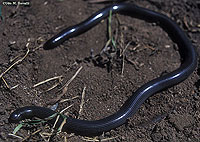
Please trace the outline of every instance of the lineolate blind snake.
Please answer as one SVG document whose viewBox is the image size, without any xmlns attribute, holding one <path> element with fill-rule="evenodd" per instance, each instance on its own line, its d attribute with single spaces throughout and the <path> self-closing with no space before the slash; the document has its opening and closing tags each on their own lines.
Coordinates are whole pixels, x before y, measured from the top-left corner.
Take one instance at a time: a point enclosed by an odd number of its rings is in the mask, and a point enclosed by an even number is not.
<svg viewBox="0 0 200 142">
<path fill-rule="evenodd" d="M 182 62 L 179 68 L 165 75 L 152 80 L 143 85 L 132 94 L 132 95 L 117 112 L 105 118 L 98 120 L 91 121 L 85 120 L 81 120 L 69 117 L 66 116 L 66 121 L 62 127 L 62 131 L 70 132 L 82 135 L 90 136 L 94 135 L 98 135 L 104 132 L 109 131 L 125 123 L 128 118 L 135 114 L 138 109 L 147 98 L 159 91 L 177 84 L 181 82 L 187 78 L 195 69 L 197 65 L 197 55 L 195 50 L 191 42 L 177 24 L 165 15 L 143 8 L 142 8 L 130 3 L 120 3 L 118 4 L 114 4 L 104 8 L 95 13 L 87 19 L 79 24 L 67 28 L 62 31 L 53 37 L 44 44 L 44 49 L 52 49 L 58 46 L 68 39 L 79 35 L 87 31 L 96 25 L 102 20 L 108 17 L 110 10 L 114 13 L 117 13 L 130 16 L 136 18 L 142 19 L 149 22 L 155 22 L 165 30 L 171 38 L 177 44 L 179 48 L 179 52 L 182 59 Z M 16 110 L 10 115 L 9 120 L 10 123 L 18 123 L 22 120 L 30 118 L 37 117 L 42 119 L 46 118 L 57 112 L 47 108 L 35 106 L 26 106 L 28 107 L 23 107 Z M 60 117 L 57 123 L 58 127 L 64 121 L 64 117 Z M 55 122 L 55 118 L 48 122 L 52 124 Z"/>
</svg>

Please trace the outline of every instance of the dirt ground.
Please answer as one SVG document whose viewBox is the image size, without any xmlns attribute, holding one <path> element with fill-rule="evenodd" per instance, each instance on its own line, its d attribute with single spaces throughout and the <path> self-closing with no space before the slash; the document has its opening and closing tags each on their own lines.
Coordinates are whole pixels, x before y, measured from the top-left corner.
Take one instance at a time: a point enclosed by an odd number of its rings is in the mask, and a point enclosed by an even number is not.
<svg viewBox="0 0 200 142">
<path fill-rule="evenodd" d="M 172 42 L 164 30 L 155 24 L 121 15 L 112 16 L 112 29 L 113 33 L 117 38 L 117 48 L 126 54 L 126 60 L 114 53 L 110 61 L 107 56 L 103 55 L 103 60 L 91 59 L 90 56 L 99 54 L 106 43 L 108 39 L 107 34 L 107 20 L 105 20 L 89 31 L 82 35 L 73 38 L 65 42 L 58 48 L 46 51 L 39 47 L 48 39 L 63 29 L 69 26 L 74 25 L 82 21 L 98 10 L 104 7 L 107 4 L 90 4 L 86 1 L 80 0 L 32 0 L 28 6 L 23 5 L 13 6 L 5 5 L 1 0 L 0 43 L 1 41 L 0 62 L 0 73 L 5 72 L 11 65 L 15 64 L 9 71 L 4 74 L 0 81 L 0 141 L 20 141 L 22 139 L 9 135 L 17 125 L 8 123 L 8 118 L 12 111 L 18 108 L 25 106 L 34 105 L 48 107 L 58 104 L 57 111 L 60 111 L 69 106 L 74 105 L 65 111 L 66 115 L 73 117 L 80 117 L 81 119 L 94 120 L 100 119 L 116 112 L 129 96 L 138 88 L 145 83 L 161 75 L 169 72 L 179 67 L 181 61 L 176 44 Z M 151 97 L 142 105 L 137 113 L 125 124 L 97 138 L 103 141 L 122 142 L 166 142 L 170 141 L 177 142 L 200 142 L 200 75 L 200 69 L 197 69 L 188 79 L 177 85 L 156 94 Z M 178 23 L 178 24 L 186 33 L 196 48 L 198 53 L 200 53 L 200 10 L 200 0 L 132 0 L 131 2 L 140 6 L 163 13 L 167 15 Z M 45 141 L 44 132 L 41 131 L 30 137 L 31 133 L 44 127 L 37 127 L 31 130 L 20 129 L 17 133 L 17 135 L 30 141 Z M 85 141 L 83 137 L 70 135 L 63 132 L 52 137 L 51 141 L 61 141 L 76 142 Z M 75 78 L 69 85 L 67 90 L 62 94 L 62 86 L 69 81 L 81 66 L 82 68 Z M 85 101 L 82 112 L 79 113 L 83 90 L 85 90 Z M 35 84 L 53 77 L 59 77 L 39 86 L 34 87 Z M 130 43 L 126 50 L 125 46 Z M 52 89 L 51 86 L 58 85 Z M 71 100 L 62 101 L 67 99 Z"/>
</svg>

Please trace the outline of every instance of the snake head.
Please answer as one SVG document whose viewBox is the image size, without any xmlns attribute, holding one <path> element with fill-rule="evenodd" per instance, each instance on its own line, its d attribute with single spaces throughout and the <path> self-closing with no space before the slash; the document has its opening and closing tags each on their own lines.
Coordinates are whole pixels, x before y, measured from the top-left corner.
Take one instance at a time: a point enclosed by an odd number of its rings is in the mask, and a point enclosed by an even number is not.
<svg viewBox="0 0 200 142">
<path fill-rule="evenodd" d="M 28 119 L 33 117 L 33 112 L 31 108 L 29 107 L 23 107 L 21 108 L 20 108 L 11 113 L 10 117 L 8 119 L 9 123 L 18 123 L 23 120 Z"/>
<path fill-rule="evenodd" d="M 21 119 L 21 115 L 16 113 L 12 113 L 8 119 L 9 123 L 19 123 Z"/>
</svg>

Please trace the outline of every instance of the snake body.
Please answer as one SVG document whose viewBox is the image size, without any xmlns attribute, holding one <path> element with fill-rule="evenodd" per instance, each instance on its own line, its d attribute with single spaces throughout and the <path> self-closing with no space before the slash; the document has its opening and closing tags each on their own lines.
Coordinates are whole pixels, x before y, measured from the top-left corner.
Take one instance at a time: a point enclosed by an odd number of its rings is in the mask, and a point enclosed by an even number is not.
<svg viewBox="0 0 200 142">
<path fill-rule="evenodd" d="M 148 98 L 157 92 L 177 84 L 181 82 L 187 78 L 195 69 L 197 65 L 197 57 L 196 52 L 191 42 L 177 24 L 169 18 L 163 14 L 139 7 L 133 4 L 127 3 L 120 3 L 118 4 L 114 4 L 104 8 L 95 13 L 87 19 L 79 24 L 70 27 L 62 31 L 53 37 L 44 44 L 44 49 L 50 49 L 54 48 L 58 46 L 68 39 L 79 35 L 87 31 L 96 25 L 102 20 L 109 16 L 109 12 L 122 14 L 141 19 L 150 22 L 155 22 L 165 30 L 174 42 L 178 45 L 181 58 L 182 58 L 182 62 L 179 68 L 167 74 L 152 80 L 143 85 L 133 93 L 130 97 L 118 111 L 111 115 L 102 119 L 98 120 L 91 121 L 85 120 L 81 120 L 69 117 L 66 116 L 66 121 L 62 127 L 62 131 L 72 132 L 77 134 L 84 135 L 97 135 L 115 128 L 125 123 L 129 117 L 136 113 L 138 109 L 144 102 Z M 15 111 L 10 115 L 9 122 L 13 123 L 17 123 L 25 119 L 35 117 L 39 118 L 44 119 L 50 116 L 56 112 L 48 108 L 41 107 L 35 106 L 28 106 L 26 107 L 20 108 Z M 57 124 L 59 126 L 63 122 L 64 118 L 60 117 Z M 52 119 L 51 123 L 55 122 Z"/>
</svg>

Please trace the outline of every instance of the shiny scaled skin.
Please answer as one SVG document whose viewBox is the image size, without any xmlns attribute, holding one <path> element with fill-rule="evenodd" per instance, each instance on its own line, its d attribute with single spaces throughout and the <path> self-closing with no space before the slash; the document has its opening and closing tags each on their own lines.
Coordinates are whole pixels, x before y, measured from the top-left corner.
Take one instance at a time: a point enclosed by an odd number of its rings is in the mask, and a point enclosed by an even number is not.
<svg viewBox="0 0 200 142">
<path fill-rule="evenodd" d="M 146 99 L 157 92 L 161 91 L 166 88 L 170 87 L 179 83 L 186 79 L 195 69 L 197 64 L 197 57 L 195 49 L 193 47 L 191 42 L 183 32 L 178 26 L 178 25 L 166 16 L 162 14 L 143 8 L 137 6 L 129 3 L 120 3 L 111 5 L 97 12 L 87 19 L 79 24 L 65 29 L 53 37 L 44 44 L 44 49 L 51 49 L 56 47 L 68 39 L 79 35 L 87 31 L 96 25 L 102 20 L 109 16 L 109 11 L 112 10 L 112 13 L 117 13 L 130 16 L 136 18 L 142 19 L 149 22 L 155 22 L 165 30 L 173 41 L 178 44 L 180 54 L 182 59 L 182 62 L 179 68 L 165 75 L 152 80 L 142 86 L 132 94 L 128 100 L 124 104 L 119 111 L 115 112 L 114 114 L 102 119 L 98 120 L 91 121 L 75 119 L 76 118 L 67 117 L 67 120 L 62 129 L 62 131 L 72 132 L 78 134 L 88 136 L 92 136 L 101 134 L 103 132 L 109 131 L 125 123 L 128 118 L 135 114 L 138 109 Z M 51 114 L 55 113 L 55 112 L 47 108 L 32 106 L 20 108 L 13 112 L 9 118 L 10 122 L 14 122 L 17 123 L 22 120 L 27 118 L 34 117 L 44 118 Z M 64 120 L 62 118 L 58 121 L 62 122 Z M 27 112 L 26 109 L 31 110 Z"/>
</svg>

